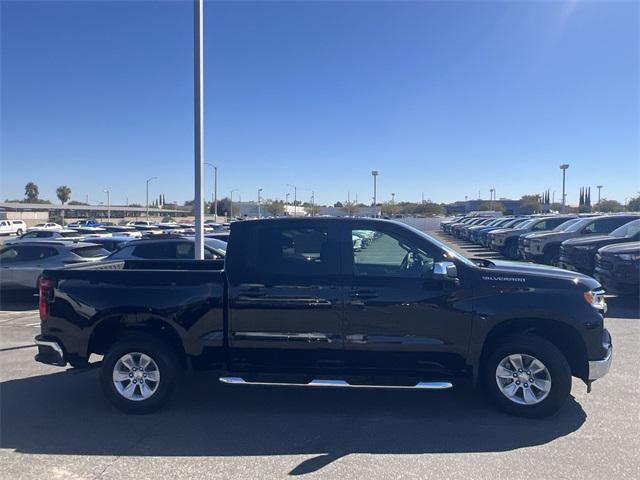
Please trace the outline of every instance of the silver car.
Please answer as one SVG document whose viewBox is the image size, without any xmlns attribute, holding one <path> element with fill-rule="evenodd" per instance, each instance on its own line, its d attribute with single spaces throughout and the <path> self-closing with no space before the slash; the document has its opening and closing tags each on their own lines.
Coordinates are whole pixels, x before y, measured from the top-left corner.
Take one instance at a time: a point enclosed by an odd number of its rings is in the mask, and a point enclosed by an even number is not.
<svg viewBox="0 0 640 480">
<path fill-rule="evenodd" d="M 49 230 L 36 230 L 30 231 L 14 239 L 8 240 L 3 244 L 7 245 L 12 245 L 26 242 L 43 241 L 81 240 L 82 236 L 77 231 L 68 229 L 58 230 L 59 231 Z"/>
<path fill-rule="evenodd" d="M 3 247 L 0 251 L 0 290 L 33 289 L 37 288 L 37 279 L 44 269 L 60 268 L 70 264 L 104 259 L 110 253 L 98 245 L 85 242 L 49 242 L 40 241 L 36 242 L 27 242 Z"/>
</svg>

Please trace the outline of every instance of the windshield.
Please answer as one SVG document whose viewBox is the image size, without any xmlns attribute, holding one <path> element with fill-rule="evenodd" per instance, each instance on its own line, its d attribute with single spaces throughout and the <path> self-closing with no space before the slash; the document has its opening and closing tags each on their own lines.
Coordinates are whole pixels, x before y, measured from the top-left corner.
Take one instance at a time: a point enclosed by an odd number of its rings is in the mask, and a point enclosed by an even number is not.
<svg viewBox="0 0 640 480">
<path fill-rule="evenodd" d="M 77 255 L 84 258 L 94 258 L 105 257 L 111 253 L 100 246 L 87 246 L 85 247 L 75 248 L 71 251 Z"/>
<path fill-rule="evenodd" d="M 562 223 L 553 229 L 552 231 L 560 232 L 561 231 L 565 231 L 567 228 L 580 220 L 579 218 L 574 218 Z"/>
<path fill-rule="evenodd" d="M 478 267 L 472 261 L 465 257 L 449 247 L 433 237 L 418 229 L 412 226 L 406 224 L 402 224 L 407 228 L 411 230 L 418 235 L 431 243 L 436 245 L 437 247 L 446 252 L 449 257 L 454 258 L 469 266 L 474 267 Z"/>
<path fill-rule="evenodd" d="M 594 219 L 588 218 L 582 218 L 584 219 L 580 219 L 576 222 L 567 228 L 562 231 L 569 232 L 576 232 L 580 230 L 592 221 Z"/>
<path fill-rule="evenodd" d="M 528 228 L 534 224 L 537 220 L 538 219 L 532 219 L 528 220 L 519 225 L 519 228 Z"/>
<path fill-rule="evenodd" d="M 610 233 L 609 235 L 613 237 L 619 238 L 630 237 L 636 235 L 640 230 L 640 219 L 634 220 L 618 228 Z"/>
<path fill-rule="evenodd" d="M 62 237 L 78 237 L 78 232 L 72 231 L 63 231 L 58 234 Z"/>
</svg>

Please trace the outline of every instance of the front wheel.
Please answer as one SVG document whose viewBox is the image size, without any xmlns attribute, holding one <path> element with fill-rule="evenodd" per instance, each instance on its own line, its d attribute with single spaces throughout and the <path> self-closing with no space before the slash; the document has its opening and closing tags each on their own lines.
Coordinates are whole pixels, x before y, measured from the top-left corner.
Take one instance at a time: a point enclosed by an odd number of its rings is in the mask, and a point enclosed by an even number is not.
<svg viewBox="0 0 640 480">
<path fill-rule="evenodd" d="M 125 336 L 113 346 L 104 358 L 101 369 L 100 380 L 102 389 L 106 397 L 116 408 L 127 413 L 139 414 L 150 413 L 159 409 L 167 402 L 172 392 L 177 379 L 180 366 L 176 352 L 171 346 L 153 336 L 141 334 Z"/>
<path fill-rule="evenodd" d="M 505 252 L 505 256 L 510 259 L 515 260 L 519 258 L 518 246 L 517 242 L 510 242 L 506 247 Z"/>
<path fill-rule="evenodd" d="M 498 407 L 511 414 L 534 418 L 542 418 L 553 414 L 563 406 L 570 394 L 572 379 L 570 367 L 564 355 L 550 342 L 534 335 L 524 334 L 504 338 L 490 353 L 483 364 L 482 383 L 489 396 Z"/>
<path fill-rule="evenodd" d="M 16 230 L 16 234 L 18 237 L 22 235 L 23 234 L 23 230 L 20 228 Z"/>
</svg>

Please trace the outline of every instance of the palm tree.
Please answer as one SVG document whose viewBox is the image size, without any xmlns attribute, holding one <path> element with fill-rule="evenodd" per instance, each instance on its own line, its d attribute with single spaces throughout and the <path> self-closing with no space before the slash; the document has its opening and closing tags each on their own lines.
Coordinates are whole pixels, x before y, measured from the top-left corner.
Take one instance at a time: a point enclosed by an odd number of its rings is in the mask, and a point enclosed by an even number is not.
<svg viewBox="0 0 640 480">
<path fill-rule="evenodd" d="M 58 187 L 56 191 L 57 198 L 60 200 L 62 205 L 69 201 L 71 194 L 71 188 L 65 185 Z M 61 211 L 62 224 L 64 227 L 64 210 Z"/>
<path fill-rule="evenodd" d="M 37 200 L 39 195 L 39 191 L 38 187 L 35 183 L 31 182 L 28 182 L 25 186 L 25 195 L 26 199 L 30 202 L 33 202 Z"/>
</svg>

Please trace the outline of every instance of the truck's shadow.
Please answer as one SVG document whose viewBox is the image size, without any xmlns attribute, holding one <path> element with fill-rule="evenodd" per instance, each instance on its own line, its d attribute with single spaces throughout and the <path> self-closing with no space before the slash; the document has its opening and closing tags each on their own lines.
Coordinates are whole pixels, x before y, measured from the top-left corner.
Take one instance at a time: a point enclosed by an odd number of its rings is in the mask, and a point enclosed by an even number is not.
<svg viewBox="0 0 640 480">
<path fill-rule="evenodd" d="M 33 310 L 38 308 L 38 299 L 36 291 L 26 290 L 21 290 L 19 291 L 0 291 L 0 311 L 24 311 Z"/>
<path fill-rule="evenodd" d="M 624 296 L 617 296 L 606 298 L 608 308 L 607 313 L 607 317 L 615 318 L 634 319 L 640 318 L 640 300 L 638 296 L 630 295 Z"/>
<path fill-rule="evenodd" d="M 336 459 L 351 453 L 394 454 L 477 452 L 499 452 L 546 443 L 575 431 L 585 422 L 586 414 L 572 398 L 556 416 L 543 420 L 527 420 L 499 413 L 479 399 L 477 393 L 468 387 L 460 387 L 455 391 L 437 392 L 360 391 L 234 386 L 219 385 L 213 376 L 199 373 L 187 381 L 164 411 L 144 416 L 130 416 L 117 412 L 103 398 L 98 386 L 96 371 L 77 372 L 72 371 L 8 381 L 0 384 L 2 398 L 0 415 L 1 429 L 0 447 L 24 453 L 71 455 L 180 456 L 313 455 L 288 473 L 295 475 L 308 473 L 319 469 Z"/>
</svg>

